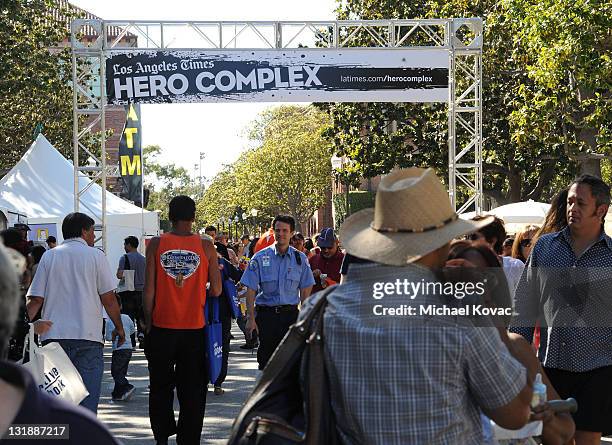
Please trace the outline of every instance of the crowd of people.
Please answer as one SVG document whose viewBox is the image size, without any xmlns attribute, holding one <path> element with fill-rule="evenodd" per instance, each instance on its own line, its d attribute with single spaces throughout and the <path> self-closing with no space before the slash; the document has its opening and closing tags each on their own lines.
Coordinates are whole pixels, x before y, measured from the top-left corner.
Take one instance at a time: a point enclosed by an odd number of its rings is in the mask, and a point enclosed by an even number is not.
<svg viewBox="0 0 612 445">
<path fill-rule="evenodd" d="M 89 395 L 80 404 L 95 415 L 101 392 L 104 338 L 112 343 L 113 401 L 128 401 L 135 390 L 126 378 L 133 349 L 144 349 L 149 371 L 149 417 L 155 441 L 163 445 L 174 434 L 179 444 L 200 444 L 210 375 L 207 330 L 210 302 L 218 303 L 222 337 L 222 367 L 212 384 L 215 396 L 224 395 L 223 383 L 231 370 L 230 343 L 233 318 L 245 335 L 244 349 L 257 349 L 258 369 L 263 372 L 292 325 L 306 317 L 320 298 L 328 299 L 324 320 L 325 363 L 336 432 L 342 444 L 493 444 L 492 426 L 516 430 L 533 421 L 542 421 L 541 440 L 546 444 L 598 445 L 603 434 L 612 433 L 612 315 L 609 292 L 612 240 L 602 228 L 610 202 L 610 187 L 600 179 L 583 175 L 555 196 L 543 226 L 530 225 L 509 236 L 501 219 L 483 215 L 466 222 L 455 214 L 443 185 L 431 169 L 409 168 L 387 175 L 379 186 L 375 207 L 352 214 L 339 229 L 324 228 L 313 240 L 296 231 L 296 221 L 289 215 L 276 215 L 268 231 L 253 239 L 247 235 L 233 241 L 212 225 L 201 234 L 194 232 L 195 204 L 191 197 L 177 196 L 168 204 L 172 230 L 148 241 L 145 256 L 139 252 L 139 239 L 132 235 L 124 240 L 124 251 L 114 276 L 104 253 L 94 247 L 94 220 L 82 213 L 68 214 L 62 224 L 63 243 L 50 238 L 47 247 L 29 245 L 26 225 L 2 231 L 3 244 L 21 257 L 23 265 L 0 268 L 1 341 L 0 393 L 11 397 L 13 409 L 0 416 L 0 437 L 14 420 L 27 418 L 26 406 L 48 403 L 31 398 L 31 377 L 13 361 L 21 359 L 30 322 L 43 344 L 59 343 L 81 376 Z M 576 414 L 554 412 L 546 401 L 531 403 L 537 374 L 545 384 L 547 400 L 575 398 L 580 406 Z M 64 411 L 73 421 L 93 425 L 100 430 L 100 443 L 116 443 L 95 417 L 73 407 Z M 502 316 L 456 315 L 470 305 L 489 308 Z M 434 283 L 451 285 L 452 292 L 425 292 Z M 9 264 L 8 250 L 0 248 L 0 261 Z M 180 407 L 177 421 L 173 406 L 175 391 Z M 465 295 L 466 286 L 483 292 Z"/>
</svg>

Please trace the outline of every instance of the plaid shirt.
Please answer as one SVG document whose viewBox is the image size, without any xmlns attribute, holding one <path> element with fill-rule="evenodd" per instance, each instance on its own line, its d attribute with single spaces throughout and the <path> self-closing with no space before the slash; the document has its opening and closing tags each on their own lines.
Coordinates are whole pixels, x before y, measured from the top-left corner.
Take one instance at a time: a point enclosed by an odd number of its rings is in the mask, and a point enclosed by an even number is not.
<svg viewBox="0 0 612 445">
<path fill-rule="evenodd" d="M 386 295 L 380 299 L 373 299 L 373 283 L 394 283 L 398 279 L 437 281 L 429 270 L 419 266 L 393 267 L 371 264 L 354 264 L 349 270 L 346 284 L 341 285 L 329 294 L 324 320 L 326 367 L 329 374 L 333 409 L 338 430 L 345 444 L 419 444 L 480 445 L 483 441 L 479 407 L 495 409 L 508 403 L 526 386 L 526 370 L 508 352 L 494 328 L 476 328 L 467 317 L 423 316 L 393 317 L 374 315 L 373 306 L 379 304 L 390 308 L 409 302 L 413 305 L 437 303 L 443 304 L 442 297 L 434 295 L 417 295 L 412 301 L 404 295 Z M 300 315 L 302 319 L 317 298 L 317 294 L 308 300 Z"/>
</svg>

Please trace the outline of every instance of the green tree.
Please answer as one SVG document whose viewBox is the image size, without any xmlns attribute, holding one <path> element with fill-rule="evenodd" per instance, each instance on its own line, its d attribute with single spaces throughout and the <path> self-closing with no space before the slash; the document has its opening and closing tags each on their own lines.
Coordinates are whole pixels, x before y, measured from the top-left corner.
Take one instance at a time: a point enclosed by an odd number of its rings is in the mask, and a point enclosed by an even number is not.
<svg viewBox="0 0 612 445">
<path fill-rule="evenodd" d="M 339 18 L 381 19 L 386 18 L 483 17 L 485 21 L 483 94 L 484 104 L 484 192 L 500 204 L 527 199 L 546 199 L 568 180 L 588 160 L 578 157 L 575 152 L 606 153 L 609 146 L 610 123 L 609 108 L 609 81 L 610 10 L 600 2 L 586 1 L 571 6 L 564 0 L 535 1 L 517 0 L 470 2 L 462 0 L 438 0 L 416 4 L 405 2 L 349 0 L 339 3 Z M 328 107 L 334 125 L 327 134 L 335 152 L 353 159 L 348 172 L 352 179 L 359 176 L 369 177 L 387 172 L 395 166 L 433 166 L 444 178 L 447 174 L 446 123 L 445 106 L 413 104 L 336 104 Z M 559 36 L 571 55 L 561 60 L 562 70 L 554 68 L 550 71 L 564 73 L 559 79 L 569 79 L 568 72 L 579 73 L 578 78 L 589 77 L 589 87 L 595 99 L 590 102 L 590 114 L 581 117 L 575 112 L 585 104 L 562 109 L 563 88 L 561 84 L 544 85 L 534 72 L 534 67 L 539 67 L 548 72 L 541 56 L 558 45 Z M 561 117 L 568 114 L 581 119 L 579 125 L 570 124 Z M 397 121 L 397 132 L 387 131 L 393 120 Z M 590 135 L 591 145 L 577 141 Z M 581 31 L 575 27 L 584 21 L 590 21 Z M 566 135 L 577 129 L 579 135 L 568 139 Z M 567 18 L 564 10 L 572 11 Z"/>
<path fill-rule="evenodd" d="M 233 217 L 237 206 L 237 200 L 238 196 L 236 188 L 236 182 L 235 169 L 237 164 L 242 162 L 243 156 L 233 164 L 227 165 L 215 176 L 210 184 L 197 204 L 197 220 L 199 225 L 203 226 L 211 224 L 215 226 L 221 217 L 226 218 Z"/>
<path fill-rule="evenodd" d="M 71 64 L 69 50 L 49 49 L 58 46 L 68 35 L 67 22 L 76 15 L 67 3 L 54 0 L 5 0 L 0 3 L 0 92 L 0 143 L 1 149 L 0 172 L 11 168 L 21 157 L 32 142 L 35 128 L 39 125 L 48 139 L 69 159 L 72 155 L 72 137 L 73 117 L 72 113 Z"/>
<path fill-rule="evenodd" d="M 166 164 L 160 164 L 157 158 L 161 152 L 161 147 L 157 145 L 150 145 L 143 148 L 143 162 L 145 166 L 145 187 L 149 189 L 149 198 L 147 210 L 161 210 L 160 219 L 164 220 L 168 220 L 168 204 L 173 197 L 179 195 L 188 195 L 197 200 L 199 190 L 185 168 L 181 167 L 177 167 L 174 163 Z"/>
<path fill-rule="evenodd" d="M 252 137 L 262 145 L 246 153 L 244 161 L 237 164 L 235 171 L 239 202 L 242 208 L 261 208 L 269 214 L 287 213 L 295 217 L 297 230 L 302 230 L 302 226 L 325 201 L 326 193 L 331 186 L 331 154 L 322 135 L 328 124 L 328 116 L 312 106 L 282 106 L 265 111 L 254 124 Z"/>
<path fill-rule="evenodd" d="M 331 185 L 331 166 L 328 145 L 322 136 L 329 122 L 326 114 L 311 106 L 281 106 L 266 110 L 251 125 L 249 135 L 256 147 L 246 151 L 231 165 L 227 166 L 215 178 L 198 205 L 198 220 L 214 225 L 221 217 L 234 217 L 243 210 L 256 209 L 260 212 L 258 217 L 260 221 L 280 213 L 291 214 L 296 220 L 298 230 L 325 201 L 325 196 Z"/>
<path fill-rule="evenodd" d="M 514 45 L 513 57 L 525 68 L 528 77 L 532 82 L 521 86 L 511 118 L 514 129 L 512 137 L 520 143 L 530 137 L 542 142 L 548 147 L 560 147 L 567 157 L 578 162 L 581 172 L 601 176 L 600 160 L 611 153 L 612 143 L 612 3 L 605 0 L 503 0 L 502 6 L 506 15 L 516 18 L 510 23 Z"/>
</svg>

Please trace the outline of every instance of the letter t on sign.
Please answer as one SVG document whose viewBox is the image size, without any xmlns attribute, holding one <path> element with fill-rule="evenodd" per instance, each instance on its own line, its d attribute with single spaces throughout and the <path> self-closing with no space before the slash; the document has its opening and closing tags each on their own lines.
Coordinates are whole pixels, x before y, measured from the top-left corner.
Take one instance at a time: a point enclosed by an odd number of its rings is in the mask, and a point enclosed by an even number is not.
<svg viewBox="0 0 612 445">
<path fill-rule="evenodd" d="M 134 146 L 133 135 L 138 133 L 138 128 L 125 128 L 124 134 L 126 135 L 126 139 L 127 147 L 131 150 Z"/>
</svg>

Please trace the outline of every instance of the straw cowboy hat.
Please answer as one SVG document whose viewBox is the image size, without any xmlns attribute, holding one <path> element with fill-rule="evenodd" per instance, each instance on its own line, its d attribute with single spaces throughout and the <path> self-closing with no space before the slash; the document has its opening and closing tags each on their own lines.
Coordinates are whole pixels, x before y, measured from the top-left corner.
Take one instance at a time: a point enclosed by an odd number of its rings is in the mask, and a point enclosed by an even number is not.
<svg viewBox="0 0 612 445">
<path fill-rule="evenodd" d="M 343 246 L 349 254 L 379 263 L 391 265 L 406 265 L 443 246 L 455 238 L 477 230 L 493 222 L 493 217 L 489 217 L 477 222 L 459 219 L 452 207 L 446 190 L 432 169 L 410 168 L 393 172 L 382 179 L 376 195 L 375 207 L 357 212 L 345 220 L 340 229 L 340 238 Z"/>
</svg>

